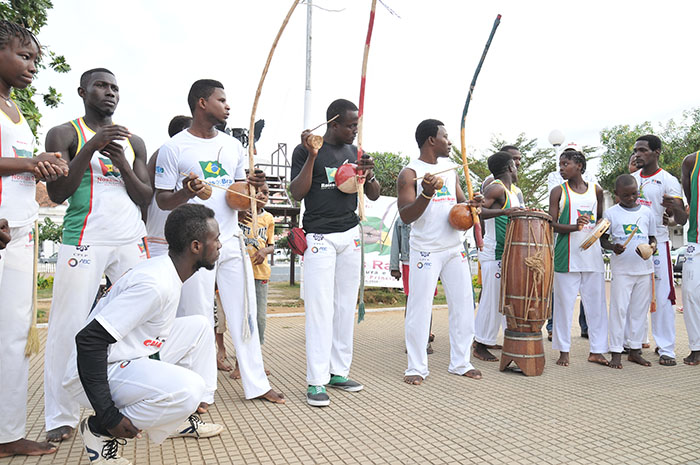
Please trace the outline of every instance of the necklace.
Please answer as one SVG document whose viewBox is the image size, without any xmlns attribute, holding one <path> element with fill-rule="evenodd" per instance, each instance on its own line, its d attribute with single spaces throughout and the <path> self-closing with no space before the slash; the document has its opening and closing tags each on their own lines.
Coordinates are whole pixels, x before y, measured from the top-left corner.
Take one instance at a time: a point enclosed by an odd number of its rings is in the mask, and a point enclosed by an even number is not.
<svg viewBox="0 0 700 465">
<path fill-rule="evenodd" d="M 6 105 L 11 108 L 12 106 L 12 101 L 11 97 L 5 97 L 5 96 L 0 94 L 0 98 L 1 96 L 5 101 Z"/>
</svg>

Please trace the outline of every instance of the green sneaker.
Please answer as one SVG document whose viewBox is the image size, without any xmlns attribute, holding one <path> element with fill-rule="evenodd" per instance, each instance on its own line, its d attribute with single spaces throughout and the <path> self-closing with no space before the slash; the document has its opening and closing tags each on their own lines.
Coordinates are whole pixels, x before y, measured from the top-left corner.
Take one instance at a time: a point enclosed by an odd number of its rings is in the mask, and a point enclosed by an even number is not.
<svg viewBox="0 0 700 465">
<path fill-rule="evenodd" d="M 309 385 L 307 389 L 307 403 L 312 406 L 319 407 L 328 406 L 330 403 L 330 399 L 328 395 L 324 386 L 316 385 Z"/>
<path fill-rule="evenodd" d="M 340 389 L 351 392 L 356 392 L 361 390 L 365 387 L 363 385 L 344 376 L 332 375 L 327 386 L 334 388 Z"/>
</svg>

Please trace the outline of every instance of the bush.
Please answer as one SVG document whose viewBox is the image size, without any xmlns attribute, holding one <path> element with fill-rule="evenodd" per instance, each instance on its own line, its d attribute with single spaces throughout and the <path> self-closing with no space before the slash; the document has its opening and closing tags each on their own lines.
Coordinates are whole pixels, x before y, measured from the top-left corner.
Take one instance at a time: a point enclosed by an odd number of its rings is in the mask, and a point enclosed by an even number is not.
<svg viewBox="0 0 700 465">
<path fill-rule="evenodd" d="M 37 280 L 37 288 L 40 289 L 49 289 L 53 287 L 54 277 L 52 276 L 44 277 L 43 275 L 39 274 L 38 273 Z"/>
</svg>

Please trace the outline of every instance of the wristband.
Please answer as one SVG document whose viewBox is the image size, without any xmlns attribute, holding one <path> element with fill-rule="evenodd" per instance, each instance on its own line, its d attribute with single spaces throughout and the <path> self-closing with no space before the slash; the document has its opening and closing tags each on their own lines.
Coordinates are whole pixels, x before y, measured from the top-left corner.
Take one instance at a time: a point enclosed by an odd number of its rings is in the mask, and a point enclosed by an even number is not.
<svg viewBox="0 0 700 465">
<path fill-rule="evenodd" d="M 191 186 L 191 180 L 187 180 L 189 181 L 185 181 L 185 185 L 190 192 L 195 193 L 195 191 Z"/>
<path fill-rule="evenodd" d="M 423 192 L 421 192 L 421 196 L 422 196 L 427 199 L 431 201 L 433 196 L 428 196 Z"/>
</svg>

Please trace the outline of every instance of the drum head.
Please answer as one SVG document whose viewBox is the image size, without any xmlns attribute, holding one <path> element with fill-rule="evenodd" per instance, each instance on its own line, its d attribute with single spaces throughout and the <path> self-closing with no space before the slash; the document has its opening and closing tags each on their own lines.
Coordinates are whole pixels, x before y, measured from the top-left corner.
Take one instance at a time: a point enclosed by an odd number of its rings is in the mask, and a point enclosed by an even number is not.
<svg viewBox="0 0 700 465">
<path fill-rule="evenodd" d="M 517 211 L 508 216 L 513 219 L 517 219 L 534 218 L 551 222 L 552 220 L 551 216 L 547 213 L 538 211 L 530 210 L 523 210 L 521 211 Z"/>
</svg>

